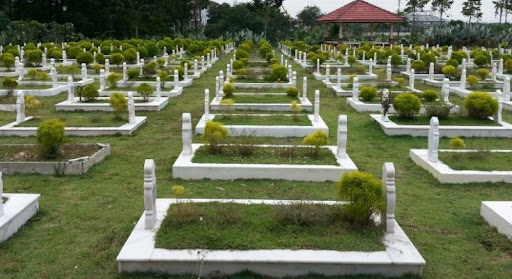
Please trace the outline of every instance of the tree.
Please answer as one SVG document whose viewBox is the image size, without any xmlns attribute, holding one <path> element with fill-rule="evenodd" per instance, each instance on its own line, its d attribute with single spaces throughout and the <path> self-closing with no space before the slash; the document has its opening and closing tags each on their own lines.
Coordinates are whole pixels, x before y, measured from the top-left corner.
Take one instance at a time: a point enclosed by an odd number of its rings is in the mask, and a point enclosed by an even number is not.
<svg viewBox="0 0 512 279">
<path fill-rule="evenodd" d="M 413 20 L 412 21 L 412 30 L 411 34 L 414 35 L 415 30 L 416 14 L 418 10 L 422 10 L 430 0 L 407 0 L 406 7 L 404 11 L 408 13 L 411 13 L 412 15 Z"/>
<path fill-rule="evenodd" d="M 453 4 L 454 0 L 433 0 L 432 3 L 432 10 L 437 11 L 439 11 L 441 22 L 443 19 L 443 14 L 450 9 Z"/>
<path fill-rule="evenodd" d="M 495 0 L 497 1 L 493 1 L 493 2 L 495 9 L 495 16 L 498 16 L 499 14 L 499 21 L 500 25 L 502 23 L 503 13 L 505 8 L 505 4 L 507 0 Z"/>
<path fill-rule="evenodd" d="M 469 17 L 469 24 L 471 24 L 472 20 L 472 19 L 476 19 L 478 21 L 481 19 L 483 14 L 481 10 L 481 0 L 467 0 L 463 3 L 462 10 L 462 14 L 467 17 Z"/>
<path fill-rule="evenodd" d="M 262 16 L 264 28 L 264 38 L 267 39 L 267 32 L 270 20 L 278 14 L 281 14 L 279 10 L 282 5 L 284 0 L 253 0 L 252 5 L 255 9 L 260 11 Z"/>
<path fill-rule="evenodd" d="M 307 6 L 297 14 L 297 19 L 303 24 L 301 25 L 307 28 L 311 28 L 315 23 L 315 20 L 323 15 L 323 14 L 318 6 L 314 5 L 315 6 Z"/>
</svg>

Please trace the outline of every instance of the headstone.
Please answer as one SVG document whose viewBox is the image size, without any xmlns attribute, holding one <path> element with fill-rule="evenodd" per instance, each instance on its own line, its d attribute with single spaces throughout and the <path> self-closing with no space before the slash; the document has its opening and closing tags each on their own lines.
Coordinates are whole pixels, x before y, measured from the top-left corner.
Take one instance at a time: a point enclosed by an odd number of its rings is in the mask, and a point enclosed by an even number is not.
<svg viewBox="0 0 512 279">
<path fill-rule="evenodd" d="M 143 69 L 145 62 L 145 60 L 143 59 L 141 59 L 139 65 L 138 63 L 139 69 L 139 75 L 142 76 L 143 74 Z"/>
<path fill-rule="evenodd" d="M 182 139 L 183 147 L 182 154 L 186 156 L 188 156 L 192 155 L 192 131 L 191 114 L 189 113 L 183 113 L 182 118 Z"/>
<path fill-rule="evenodd" d="M 203 70 L 205 70 L 205 57 L 203 56 L 201 56 L 201 70 L 205 71 Z"/>
<path fill-rule="evenodd" d="M 366 59 L 366 51 L 363 51 L 362 58 L 363 63 Z"/>
<path fill-rule="evenodd" d="M 381 109 L 381 119 L 385 122 L 389 122 L 389 111 L 386 111 L 383 106 Z M 388 97 L 389 99 L 389 91 L 388 89 L 384 89 L 382 92 L 382 101 L 388 101 L 389 103 Z"/>
<path fill-rule="evenodd" d="M 314 122 L 319 122 L 320 117 L 319 112 L 320 114 L 320 90 L 315 90 L 314 108 Z"/>
<path fill-rule="evenodd" d="M 448 104 L 449 102 L 450 104 L 449 100 L 450 86 L 450 82 L 448 78 L 446 78 L 443 80 L 442 89 L 442 93 L 444 102 Z"/>
<path fill-rule="evenodd" d="M 3 192 L 3 183 L 2 174 L 0 171 L 0 217 L 4 215 L 4 207 L 2 198 Z"/>
<path fill-rule="evenodd" d="M 491 78 L 493 82 L 496 82 L 497 80 L 497 64 L 495 63 L 493 63 L 492 66 Z"/>
<path fill-rule="evenodd" d="M 177 90 L 179 86 L 179 72 L 176 68 L 174 71 L 174 89 Z"/>
<path fill-rule="evenodd" d="M 52 81 L 52 87 L 54 87 L 54 88 L 58 86 L 57 73 L 56 69 L 55 68 L 51 68 L 50 73 L 50 74 Z"/>
<path fill-rule="evenodd" d="M 498 73 L 499 75 L 503 75 L 504 69 L 504 61 L 505 60 L 501 59 L 499 61 L 498 69 Z"/>
<path fill-rule="evenodd" d="M 110 64 L 109 59 L 105 59 L 105 64 L 104 66 L 105 70 L 105 74 L 108 75 L 109 75 L 110 71 Z"/>
<path fill-rule="evenodd" d="M 329 82 L 330 74 L 330 65 L 326 65 L 326 73 L 325 78 L 326 82 Z"/>
<path fill-rule="evenodd" d="M 297 84 L 297 73 L 298 72 L 294 71 L 292 73 L 292 84 L 295 88 Z"/>
<path fill-rule="evenodd" d="M 67 56 L 66 51 L 62 51 L 62 60 L 64 64 L 67 63 Z"/>
<path fill-rule="evenodd" d="M 384 226 L 387 233 L 395 233 L 395 225 L 396 223 L 395 218 L 396 198 L 395 175 L 395 169 L 393 163 L 388 162 L 383 165 L 382 172 L 382 184 L 385 188 L 384 195 L 385 193 L 386 206 L 386 210 L 385 214 L 380 215 L 385 216 L 385 220 L 381 220 Z"/>
<path fill-rule="evenodd" d="M 414 91 L 415 79 L 415 70 L 413 69 L 411 69 L 409 79 L 409 86 L 410 90 Z"/>
<path fill-rule="evenodd" d="M 145 218 L 144 227 L 146 230 L 150 230 L 154 229 L 157 219 L 156 196 L 156 191 L 157 187 L 156 183 L 155 162 L 151 159 L 146 159 L 144 165 L 144 186 L 143 184 L 144 192 L 144 220 Z"/>
<path fill-rule="evenodd" d="M 359 99 L 359 79 L 358 77 L 354 77 L 353 79 L 352 90 L 352 95 L 353 101 L 358 101 Z"/>
<path fill-rule="evenodd" d="M 409 73 L 411 72 L 411 60 L 412 59 L 408 58 L 406 64 L 406 72 Z"/>
<path fill-rule="evenodd" d="M 184 63 L 184 80 L 188 80 L 188 63 Z"/>
<path fill-rule="evenodd" d="M 339 115 L 338 121 L 338 125 L 337 146 L 337 152 L 336 154 L 338 159 L 343 159 L 347 157 L 347 143 L 348 135 L 347 120 L 347 116 L 345 115 Z"/>
<path fill-rule="evenodd" d="M 370 75 L 373 74 L 373 59 L 370 59 L 369 64 L 369 73 Z"/>
<path fill-rule="evenodd" d="M 138 51 L 136 54 L 136 60 L 138 64 L 141 60 L 140 55 L 140 54 Z"/>
<path fill-rule="evenodd" d="M 391 82 L 392 80 L 392 67 L 390 63 L 388 63 L 386 67 L 386 81 Z"/>
<path fill-rule="evenodd" d="M 307 87 L 308 81 L 307 77 L 303 77 L 303 86 L 302 97 L 303 101 L 306 101 L 307 97 Z"/>
<path fill-rule="evenodd" d="M 129 122 L 130 124 L 134 124 L 136 121 L 135 108 L 135 104 L 133 94 L 132 92 L 128 92 L 128 104 Z"/>
<path fill-rule="evenodd" d="M 123 81 L 129 80 L 128 79 L 128 74 L 127 63 L 125 62 L 123 62 Z"/>
<path fill-rule="evenodd" d="M 208 120 L 209 114 L 209 99 L 210 101 L 209 92 L 210 94 L 209 89 L 205 89 L 204 95 L 205 93 L 204 104 L 204 111 L 205 119 Z"/>
<path fill-rule="evenodd" d="M 510 77 L 506 76 L 505 76 L 504 80 L 503 93 L 503 101 L 506 102 L 510 102 Z"/>
<path fill-rule="evenodd" d="M 437 117 L 432 117 L 430 121 L 430 128 L 428 136 L 428 158 L 430 162 L 436 163 L 438 162 L 438 158 L 439 138 L 440 137 L 439 130 L 439 121 Z"/>
<path fill-rule="evenodd" d="M 17 113 L 16 122 L 19 123 L 24 122 L 25 120 L 25 101 L 24 92 L 21 90 L 19 90 L 17 95 L 16 108 Z"/>
<path fill-rule="evenodd" d="M 461 68 L 463 69 L 466 69 L 467 65 L 467 61 L 466 58 L 463 58 L 462 62 L 461 66 L 462 64 Z"/>
<path fill-rule="evenodd" d="M 434 80 L 434 72 L 435 68 L 434 67 L 434 63 L 431 62 L 429 66 L 429 78 L 430 80 Z"/>
<path fill-rule="evenodd" d="M 156 77 L 156 85 L 155 83 L 156 89 L 156 99 L 159 100 L 160 100 L 161 96 L 161 79 L 160 77 Z"/>
<path fill-rule="evenodd" d="M 81 71 L 82 81 L 88 80 L 87 79 L 87 67 L 85 63 L 82 63 L 81 66 Z"/>
<path fill-rule="evenodd" d="M 465 90 L 466 87 L 467 71 L 466 69 L 462 69 L 461 73 L 460 88 L 463 90 Z"/>
<path fill-rule="evenodd" d="M 317 73 L 320 74 L 320 59 L 317 59 L 316 64 L 317 69 Z"/>
<path fill-rule="evenodd" d="M 69 76 L 68 79 L 68 100 L 69 102 L 73 102 L 74 100 L 74 84 L 72 76 Z"/>
<path fill-rule="evenodd" d="M 167 67 L 169 62 L 169 56 L 166 52 L 164 55 L 164 67 Z"/>
<path fill-rule="evenodd" d="M 216 76 L 216 100 L 219 101 L 221 100 L 220 91 L 220 81 L 219 76 Z"/>
<path fill-rule="evenodd" d="M 42 63 L 41 65 L 44 69 L 47 65 L 47 58 L 45 53 L 43 53 L 42 56 Z"/>
<path fill-rule="evenodd" d="M 342 69 L 338 68 L 337 73 L 337 81 L 336 88 L 339 90 L 341 90 L 341 70 Z"/>
<path fill-rule="evenodd" d="M 502 94 L 501 90 L 497 90 L 495 94 L 499 105 L 498 108 L 498 109 L 494 117 L 494 119 L 497 123 L 501 124 L 503 122 L 502 119 L 503 102 L 502 98 Z"/>
</svg>

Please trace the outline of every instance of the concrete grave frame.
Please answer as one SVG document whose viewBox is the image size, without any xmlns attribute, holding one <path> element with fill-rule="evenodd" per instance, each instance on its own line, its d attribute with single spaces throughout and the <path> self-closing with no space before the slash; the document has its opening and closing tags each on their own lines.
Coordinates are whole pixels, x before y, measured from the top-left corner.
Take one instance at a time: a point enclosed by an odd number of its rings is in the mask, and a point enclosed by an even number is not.
<svg viewBox="0 0 512 279">
<path fill-rule="evenodd" d="M 110 112 L 114 111 L 113 107 L 109 103 L 109 97 L 99 97 L 95 99 L 104 102 L 100 103 L 94 103 L 80 102 L 78 97 L 74 97 L 73 101 L 68 100 L 55 104 L 56 111 L 97 111 Z M 168 105 L 170 97 L 150 97 L 149 102 L 135 103 L 135 111 L 160 111 Z M 142 100 L 142 97 L 134 97 L 135 100 Z"/>
<path fill-rule="evenodd" d="M 7 174 L 30 174 L 53 175 L 57 174 L 62 175 L 81 175 L 86 173 L 96 164 L 102 161 L 111 154 L 111 149 L 109 144 L 102 144 L 99 143 L 95 144 L 83 144 L 86 146 L 97 146 L 101 148 L 93 154 L 89 156 L 67 160 L 68 161 L 0 161 L 0 172 Z M 10 144 L 5 146 L 17 147 L 22 146 L 32 147 L 38 145 L 30 144 Z"/>
<path fill-rule="evenodd" d="M 333 276 L 363 274 L 379 274 L 383 276 L 399 276 L 407 274 L 422 275 L 425 261 L 401 228 L 395 219 L 396 195 L 394 166 L 391 162 L 383 165 L 383 183 L 385 190 L 386 210 L 380 214 L 380 219 L 385 231 L 383 242 L 387 249 L 383 251 L 367 252 L 320 250 L 222 250 L 187 249 L 177 250 L 163 249 L 155 247 L 155 236 L 160 228 L 169 208 L 174 204 L 182 202 L 195 203 L 207 203 L 212 202 L 250 204 L 290 204 L 298 202 L 333 205 L 340 204 L 340 202 L 326 201 L 255 200 L 186 199 L 156 199 L 156 179 L 153 160 L 146 160 L 144 172 L 144 204 L 145 210 L 120 252 L 117 258 L 119 272 L 158 272 L 172 274 L 210 274 L 216 272 L 228 275 L 246 270 L 271 277 L 300 276 L 308 275 L 312 273 Z M 197 270 L 200 264 L 201 271 Z"/>
<path fill-rule="evenodd" d="M 23 225 L 39 211 L 39 202 L 40 194 L 13 194 L 3 193 L 3 187 L 2 174 L 0 171 L 0 243 L 5 241 L 18 231 Z M 4 197 L 8 198 L 8 201 L 4 204 L 1 198 Z"/>
<path fill-rule="evenodd" d="M 481 204 L 480 214 L 486 221 L 490 226 L 497 228 L 498 232 L 506 236 L 512 240 L 512 201 L 483 201 Z"/>
<path fill-rule="evenodd" d="M 184 112 L 183 117 L 182 135 L 183 139 L 183 150 L 172 167 L 173 177 L 188 180 L 204 179 L 221 180 L 244 179 L 267 179 L 320 182 L 327 181 L 336 181 L 341 177 L 343 173 L 359 170 L 346 152 L 347 140 L 347 117 L 340 114 L 338 124 L 338 146 L 324 146 L 337 157 L 338 166 L 332 165 L 304 165 L 282 164 L 231 164 L 209 163 L 193 163 L 192 160 L 196 151 L 204 144 L 192 144 L 192 127 L 190 114 Z M 284 147 L 286 146 L 260 145 L 256 145 L 259 147 Z"/>
</svg>

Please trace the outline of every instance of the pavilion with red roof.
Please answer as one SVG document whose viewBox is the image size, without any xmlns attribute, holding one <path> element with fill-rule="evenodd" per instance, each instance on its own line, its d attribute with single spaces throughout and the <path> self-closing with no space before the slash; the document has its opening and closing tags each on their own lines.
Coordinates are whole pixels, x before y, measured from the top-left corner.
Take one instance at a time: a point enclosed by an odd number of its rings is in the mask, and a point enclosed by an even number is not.
<svg viewBox="0 0 512 279">
<path fill-rule="evenodd" d="M 389 41 L 393 42 L 393 23 L 401 23 L 407 20 L 406 19 L 393 13 L 362 0 L 356 0 L 340 8 L 317 19 L 316 22 L 325 24 L 325 39 L 328 40 L 328 36 L 327 32 L 329 24 L 339 24 L 339 31 L 338 42 L 343 42 L 343 23 L 370 23 L 370 37 L 373 38 L 373 25 L 376 23 L 390 23 L 390 34 Z"/>
</svg>

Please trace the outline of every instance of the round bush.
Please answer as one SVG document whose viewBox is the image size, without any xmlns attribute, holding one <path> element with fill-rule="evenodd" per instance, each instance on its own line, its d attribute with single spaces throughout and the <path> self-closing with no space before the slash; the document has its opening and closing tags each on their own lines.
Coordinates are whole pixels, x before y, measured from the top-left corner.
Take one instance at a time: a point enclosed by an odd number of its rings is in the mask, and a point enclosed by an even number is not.
<svg viewBox="0 0 512 279">
<path fill-rule="evenodd" d="M 430 117 L 428 118 L 434 117 L 434 116 L 439 118 L 440 119 L 446 119 L 449 115 L 453 105 L 445 103 L 445 102 L 441 100 L 439 101 L 430 102 L 426 104 L 425 103 L 426 114 Z"/>
<path fill-rule="evenodd" d="M 92 84 L 88 84 L 90 85 L 87 85 L 83 88 L 82 95 L 88 101 L 92 101 L 96 99 L 99 95 L 98 89 Z"/>
<path fill-rule="evenodd" d="M 424 92 L 423 90 L 422 96 L 425 102 L 431 102 L 436 101 L 438 97 L 438 93 L 434 90 L 425 90 Z"/>
<path fill-rule="evenodd" d="M 207 145 L 207 150 L 211 153 L 219 153 L 222 148 L 221 144 L 223 140 L 228 136 L 228 132 L 224 125 L 218 122 L 211 121 L 207 121 L 205 128 L 204 133 L 201 137 L 202 141 Z"/>
<path fill-rule="evenodd" d="M 144 101 L 148 101 L 149 100 L 149 96 L 153 94 L 154 90 L 150 85 L 146 83 L 142 83 L 136 88 L 137 92 L 138 95 L 142 96 Z"/>
<path fill-rule="evenodd" d="M 147 77 L 151 77 L 156 74 L 156 62 L 152 61 L 153 62 L 148 63 L 143 66 L 143 76 L 149 78 Z"/>
<path fill-rule="evenodd" d="M 452 55 L 451 58 L 456 60 L 459 64 L 461 64 L 463 59 L 466 58 L 467 60 L 467 56 L 465 52 L 463 51 L 454 51 L 453 53 L 452 51 Z"/>
<path fill-rule="evenodd" d="M 447 65 L 454 66 L 452 67 L 457 68 L 459 67 L 459 63 L 458 61 L 454 59 L 451 59 L 447 61 L 446 64 Z"/>
<path fill-rule="evenodd" d="M 33 50 L 27 51 L 27 62 L 31 63 L 32 64 L 38 65 L 40 64 L 42 60 L 42 56 L 43 52 L 41 50 L 35 49 Z"/>
<path fill-rule="evenodd" d="M 442 73 L 447 76 L 449 77 L 453 77 L 457 74 L 457 70 L 454 66 L 448 65 L 447 65 L 442 68 Z"/>
<path fill-rule="evenodd" d="M 477 75 L 479 76 L 481 80 L 485 80 L 489 75 L 489 70 L 485 69 L 486 68 L 481 68 L 476 71 Z"/>
<path fill-rule="evenodd" d="M 299 90 L 295 87 L 291 87 L 287 88 L 286 92 L 289 97 L 297 98 L 296 97 L 298 96 L 299 92 Z"/>
<path fill-rule="evenodd" d="M 353 172 L 344 174 L 340 181 L 337 182 L 338 200 L 349 202 L 344 207 L 344 211 L 345 215 L 348 219 L 361 225 L 367 225 L 372 224 L 372 215 L 382 211 L 385 205 L 383 198 L 383 190 L 381 182 L 370 174 L 359 172 Z"/>
<path fill-rule="evenodd" d="M 129 69 L 127 73 L 129 79 L 134 79 L 138 77 L 139 77 L 140 73 L 140 70 L 136 68 L 131 68 L 133 69 Z"/>
<path fill-rule="evenodd" d="M 110 56 L 110 63 L 111 63 L 118 66 L 123 62 L 124 58 L 125 57 L 121 54 L 119 53 L 115 53 Z"/>
<path fill-rule="evenodd" d="M 474 88 L 477 84 L 478 86 L 479 80 L 480 82 L 479 78 L 473 75 L 469 75 L 466 79 L 466 81 L 469 85 L 472 88 Z"/>
<path fill-rule="evenodd" d="M 226 97 L 230 97 L 233 96 L 234 90 L 235 90 L 235 86 L 233 84 L 229 83 L 223 86 L 223 90 L 224 94 Z"/>
<path fill-rule="evenodd" d="M 76 59 L 77 63 L 81 64 L 84 63 L 87 65 L 93 62 L 94 58 L 92 53 L 88 52 L 81 52 L 81 53 L 77 55 Z"/>
<path fill-rule="evenodd" d="M 111 93 L 109 102 L 112 107 L 113 107 L 116 119 L 121 119 L 122 117 L 121 118 L 122 113 L 127 111 L 128 102 L 127 99 L 123 93 Z"/>
<path fill-rule="evenodd" d="M 488 93 L 484 92 L 475 92 L 468 95 L 468 96 L 464 101 L 464 105 L 467 111 L 469 116 L 478 119 L 486 119 L 489 117 L 494 115 L 498 110 L 498 101 L 494 98 Z"/>
<path fill-rule="evenodd" d="M 463 139 L 459 137 L 455 137 L 455 138 L 450 139 L 450 148 L 455 149 L 462 149 L 466 148 L 466 145 Z"/>
<path fill-rule="evenodd" d="M 125 60 L 129 63 L 138 63 L 138 61 L 136 61 L 137 57 L 137 51 L 135 49 L 131 48 L 126 50 L 125 50 L 123 54 Z"/>
<path fill-rule="evenodd" d="M 349 55 L 348 58 L 348 62 L 350 65 L 354 65 L 356 63 L 356 59 L 353 55 Z"/>
<path fill-rule="evenodd" d="M 421 56 L 421 60 L 426 64 L 424 65 L 429 65 L 431 63 L 435 63 L 436 61 L 436 56 L 432 53 L 426 53 Z"/>
<path fill-rule="evenodd" d="M 10 67 L 14 66 L 15 60 L 14 56 L 10 53 L 6 53 L 2 55 L 2 62 L 6 68 L 7 67 L 9 71 L 10 69 Z"/>
<path fill-rule="evenodd" d="M 245 51 L 238 49 L 236 52 L 236 60 L 239 60 L 243 58 L 249 58 L 249 53 Z"/>
<path fill-rule="evenodd" d="M 59 154 L 59 149 L 64 140 L 64 134 L 65 128 L 63 122 L 57 119 L 52 119 L 45 121 L 38 127 L 37 134 L 37 141 L 40 145 L 40 150 L 42 158 L 50 159 L 54 159 L 58 158 Z"/>
<path fill-rule="evenodd" d="M 107 80 L 111 87 L 116 87 L 116 85 L 117 81 L 121 80 L 122 77 L 121 74 L 115 72 L 111 72 L 107 77 Z"/>
<path fill-rule="evenodd" d="M 423 71 L 424 70 L 426 66 L 425 67 L 425 62 L 424 62 L 420 60 L 416 60 L 411 63 L 411 67 L 417 72 Z"/>
<path fill-rule="evenodd" d="M 287 77 L 288 71 L 285 66 L 279 64 L 275 64 L 273 65 L 272 66 L 272 71 L 270 77 L 271 80 L 276 81 L 285 81 L 289 79 Z"/>
<path fill-rule="evenodd" d="M 105 57 L 103 53 L 97 53 L 96 56 L 96 62 L 99 64 L 105 64 Z"/>
<path fill-rule="evenodd" d="M 485 55 L 477 55 L 474 59 L 474 63 L 477 65 L 481 67 L 487 65 L 489 62 L 489 57 Z"/>
<path fill-rule="evenodd" d="M 377 89 L 373 87 L 362 87 L 360 90 L 360 97 L 361 97 L 363 101 L 367 102 L 371 101 L 376 97 L 377 93 Z"/>
<path fill-rule="evenodd" d="M 507 58 L 509 59 L 506 59 L 504 66 L 506 70 L 510 72 L 511 70 L 512 72 L 512 58 Z"/>
<path fill-rule="evenodd" d="M 397 54 L 393 54 L 391 57 L 391 61 L 392 65 L 401 65 L 402 63 L 402 58 L 401 56 Z"/>
<path fill-rule="evenodd" d="M 236 70 L 242 69 L 244 67 L 244 63 L 243 62 L 239 60 L 235 60 L 233 63 L 233 69 Z"/>
<path fill-rule="evenodd" d="M 412 118 L 416 113 L 418 113 L 421 107 L 421 102 L 419 98 L 415 95 L 411 93 L 401 93 L 394 98 L 393 105 L 394 109 L 397 111 L 400 117 L 408 118 Z"/>
<path fill-rule="evenodd" d="M 315 157 L 319 155 L 321 145 L 322 146 L 327 145 L 328 141 L 328 134 L 322 131 L 319 130 L 314 133 L 308 135 L 302 140 L 302 144 L 305 145 L 314 146 L 314 148 L 310 150 L 309 155 L 313 157 Z"/>
</svg>

